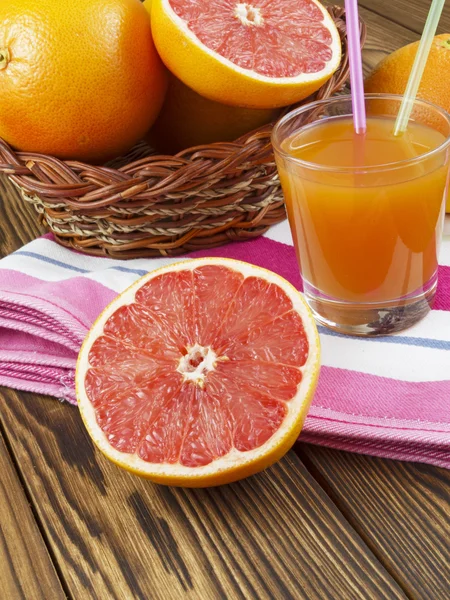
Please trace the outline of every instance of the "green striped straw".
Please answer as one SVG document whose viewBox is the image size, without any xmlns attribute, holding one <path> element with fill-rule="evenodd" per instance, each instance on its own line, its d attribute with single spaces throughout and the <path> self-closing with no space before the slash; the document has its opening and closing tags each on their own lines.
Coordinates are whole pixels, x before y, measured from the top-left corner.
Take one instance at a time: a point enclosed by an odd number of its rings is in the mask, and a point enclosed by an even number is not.
<svg viewBox="0 0 450 600">
<path fill-rule="evenodd" d="M 397 117 L 394 128 L 394 135 L 397 136 L 405 132 L 407 128 L 417 94 L 421 79 L 424 71 L 431 47 L 444 6 L 446 0 L 433 0 L 431 4 L 418 49 L 415 59 Z"/>
</svg>

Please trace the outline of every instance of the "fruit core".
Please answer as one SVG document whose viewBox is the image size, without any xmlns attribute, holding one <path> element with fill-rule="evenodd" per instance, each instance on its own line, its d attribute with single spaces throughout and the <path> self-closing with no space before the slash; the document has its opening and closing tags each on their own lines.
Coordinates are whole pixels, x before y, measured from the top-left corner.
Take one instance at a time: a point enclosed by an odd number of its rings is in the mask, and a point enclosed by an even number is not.
<svg viewBox="0 0 450 600">
<path fill-rule="evenodd" d="M 237 3 L 235 10 L 235 15 L 238 20 L 245 26 L 261 26 L 264 22 L 260 9 L 249 4 L 245 3 Z"/>
<path fill-rule="evenodd" d="M 207 373 L 214 370 L 216 366 L 217 360 L 223 360 L 227 357 L 218 358 L 214 350 L 210 347 L 205 347 L 196 343 L 195 345 L 187 349 L 187 353 L 181 357 L 177 369 L 177 371 L 183 375 L 185 381 L 191 381 L 202 387 L 203 387 Z"/>
</svg>

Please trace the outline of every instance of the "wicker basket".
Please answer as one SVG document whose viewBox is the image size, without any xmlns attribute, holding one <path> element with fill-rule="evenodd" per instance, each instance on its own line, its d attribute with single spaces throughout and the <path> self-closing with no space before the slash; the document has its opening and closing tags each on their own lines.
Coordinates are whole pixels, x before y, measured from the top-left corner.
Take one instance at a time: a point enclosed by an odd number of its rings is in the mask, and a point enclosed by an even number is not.
<svg viewBox="0 0 450 600">
<path fill-rule="evenodd" d="M 145 143 L 138 144 L 128 155 L 105 166 L 94 166 L 37 154 L 15 152 L 0 138 L 0 172 L 6 173 L 26 201 L 34 205 L 43 222 L 63 245 L 91 254 L 125 258 L 178 255 L 190 251 L 213 247 L 232 241 L 254 238 L 265 232 L 269 227 L 285 218 L 284 204 L 270 143 L 271 125 L 246 135 L 232 143 L 217 143 L 185 150 L 174 156 L 156 156 Z M 340 69 L 313 97 L 326 98 L 342 89 L 349 76 L 344 9 L 332 6 L 329 10 L 342 38 L 343 57 Z M 361 25 L 361 42 L 365 40 L 365 26 Z"/>
</svg>

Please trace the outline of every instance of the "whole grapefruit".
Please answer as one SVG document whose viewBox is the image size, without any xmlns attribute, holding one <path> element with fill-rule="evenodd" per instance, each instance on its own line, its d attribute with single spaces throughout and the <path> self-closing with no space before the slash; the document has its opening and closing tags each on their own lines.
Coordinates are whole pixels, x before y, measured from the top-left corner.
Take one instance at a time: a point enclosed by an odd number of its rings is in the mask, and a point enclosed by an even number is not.
<svg viewBox="0 0 450 600">
<path fill-rule="evenodd" d="M 450 112 L 450 87 L 448 83 L 448 75 L 450 71 L 450 34 L 440 34 L 435 37 L 430 52 L 418 91 L 418 97 L 432 102 Z M 365 90 L 369 93 L 385 93 L 404 94 L 409 76 L 418 48 L 418 40 L 395 51 L 380 62 L 368 77 L 365 83 Z M 450 212 L 450 197 L 447 198 L 446 212 Z"/>
<path fill-rule="evenodd" d="M 63 159 L 75 159 L 94 162 L 101 162 L 125 152 L 146 133 L 156 118 L 162 105 L 166 87 L 166 73 L 153 44 L 149 15 L 139 0 L 78 0 L 74 2 L 62 2 L 58 0 L 9 0 L 0 4 L 0 136 L 16 149 L 54 155 Z"/>
<path fill-rule="evenodd" d="M 192 90 L 173 75 L 169 75 L 169 85 L 163 107 L 147 138 L 151 145 L 159 152 L 173 154 L 190 147 L 218 142 L 231 142 L 249 132 L 275 120 L 279 114 L 280 109 L 255 109 L 225 105 L 205 98 Z"/>
</svg>

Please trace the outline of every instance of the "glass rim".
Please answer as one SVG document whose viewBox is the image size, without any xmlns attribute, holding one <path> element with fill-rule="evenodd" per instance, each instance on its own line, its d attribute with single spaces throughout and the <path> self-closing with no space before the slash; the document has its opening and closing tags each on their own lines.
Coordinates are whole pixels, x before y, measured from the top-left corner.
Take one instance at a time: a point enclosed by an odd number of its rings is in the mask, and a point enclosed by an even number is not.
<svg viewBox="0 0 450 600">
<path fill-rule="evenodd" d="M 435 148 L 413 158 L 409 158 L 387 163 L 380 163 L 379 165 L 357 166 L 339 166 L 327 165 L 306 161 L 295 157 L 283 150 L 277 140 L 279 130 L 285 123 L 303 113 L 313 109 L 322 105 L 332 104 L 346 101 L 351 103 L 352 99 L 350 94 L 345 94 L 310 102 L 300 107 L 289 112 L 278 120 L 273 128 L 271 136 L 271 141 L 274 151 L 285 159 L 296 164 L 312 170 L 317 170 L 335 173 L 348 173 L 383 172 L 402 168 L 408 165 L 413 165 L 431 157 L 445 150 L 450 144 L 450 114 L 443 108 L 429 101 L 416 98 L 413 105 L 425 105 L 441 115 L 447 122 L 449 129 L 449 133 L 444 142 Z M 373 93 L 366 93 L 365 100 L 369 99 L 401 100 L 404 96 L 397 94 Z M 300 129 L 314 123 L 314 121 L 298 128 Z M 344 116 L 351 116 L 351 111 L 349 114 Z"/>
</svg>

